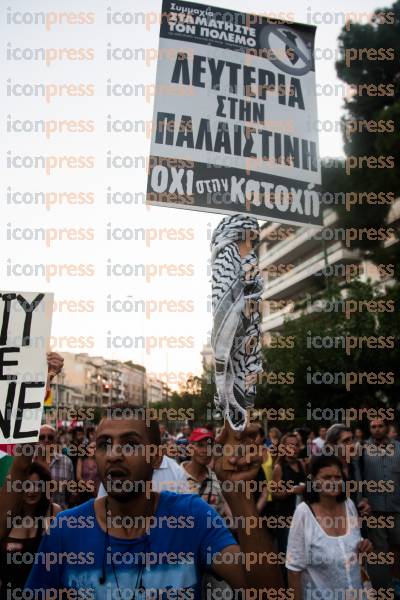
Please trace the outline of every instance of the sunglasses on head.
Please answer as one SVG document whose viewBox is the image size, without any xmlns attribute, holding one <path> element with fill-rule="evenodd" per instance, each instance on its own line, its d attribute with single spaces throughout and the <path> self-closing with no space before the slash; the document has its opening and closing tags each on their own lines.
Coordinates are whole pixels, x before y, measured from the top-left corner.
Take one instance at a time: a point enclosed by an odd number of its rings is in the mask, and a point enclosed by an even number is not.
<svg viewBox="0 0 400 600">
<path fill-rule="evenodd" d="M 53 434 L 40 434 L 39 437 L 39 441 L 54 441 L 55 437 Z"/>
</svg>

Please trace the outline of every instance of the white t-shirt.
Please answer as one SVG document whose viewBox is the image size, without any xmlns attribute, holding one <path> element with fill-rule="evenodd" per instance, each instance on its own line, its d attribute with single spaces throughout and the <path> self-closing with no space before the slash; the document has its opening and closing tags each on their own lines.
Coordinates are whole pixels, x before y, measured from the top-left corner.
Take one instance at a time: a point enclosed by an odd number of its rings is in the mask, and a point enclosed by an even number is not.
<svg viewBox="0 0 400 600">
<path fill-rule="evenodd" d="M 159 468 L 154 470 L 152 480 L 153 486 L 153 490 L 159 492 L 165 490 L 180 493 L 191 493 L 185 472 L 180 465 L 177 464 L 176 461 L 167 456 L 163 456 L 162 462 Z M 101 484 L 98 492 L 97 499 L 107 495 L 103 484 Z"/>
<path fill-rule="evenodd" d="M 362 590 L 360 567 L 357 556 L 357 547 L 362 538 L 359 530 L 357 510 L 353 502 L 348 498 L 345 502 L 347 519 L 347 531 L 345 535 L 336 537 L 327 535 L 318 522 L 306 502 L 301 502 L 295 510 L 289 536 L 286 557 L 286 568 L 293 571 L 302 572 L 302 587 L 304 600 L 310 600 L 313 596 L 312 591 L 318 591 L 318 598 L 332 600 L 332 592 L 356 589 Z"/>
<path fill-rule="evenodd" d="M 323 447 L 325 443 L 325 440 L 320 437 L 318 437 L 314 439 L 313 438 L 312 443 L 315 444 L 318 448 L 320 451 Z"/>
<path fill-rule="evenodd" d="M 311 441 L 311 453 L 314 455 L 320 455 L 325 444 L 325 442 L 322 438 L 318 437 Z"/>
</svg>

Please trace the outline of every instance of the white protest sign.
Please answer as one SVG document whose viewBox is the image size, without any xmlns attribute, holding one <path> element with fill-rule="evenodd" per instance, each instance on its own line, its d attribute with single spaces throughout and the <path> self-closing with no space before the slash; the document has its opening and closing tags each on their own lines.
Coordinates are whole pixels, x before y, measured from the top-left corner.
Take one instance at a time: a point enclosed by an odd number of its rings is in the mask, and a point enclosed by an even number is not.
<svg viewBox="0 0 400 600">
<path fill-rule="evenodd" d="M 284 24 L 259 16 L 194 3 L 163 0 L 147 196 L 148 203 L 152 204 L 222 213 L 239 212 L 267 220 L 297 224 L 321 225 L 320 190 L 321 177 L 318 156 L 318 134 L 312 123 L 316 123 L 317 113 L 314 58 L 313 60 L 315 27 L 301 24 Z"/>
<path fill-rule="evenodd" d="M 46 353 L 50 335 L 51 321 L 53 306 L 53 294 L 33 292 L 0 292 L 0 443 L 20 443 L 37 441 L 38 439 L 46 388 L 47 372 L 47 362 Z"/>
</svg>

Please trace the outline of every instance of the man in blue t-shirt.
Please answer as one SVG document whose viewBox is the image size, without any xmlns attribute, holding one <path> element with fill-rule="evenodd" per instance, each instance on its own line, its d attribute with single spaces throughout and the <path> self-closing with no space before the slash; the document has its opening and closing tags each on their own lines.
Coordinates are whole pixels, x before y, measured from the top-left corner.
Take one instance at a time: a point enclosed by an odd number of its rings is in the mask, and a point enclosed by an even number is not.
<svg viewBox="0 0 400 600">
<path fill-rule="evenodd" d="M 245 528 L 243 518 L 253 519 L 258 517 L 253 500 L 237 490 L 224 494 L 234 517 L 240 517 L 238 531 L 240 546 L 212 508 L 195 495 L 166 492 L 156 493 L 151 490 L 151 480 L 160 442 L 158 423 L 147 419 L 140 410 L 128 405 L 115 405 L 98 425 L 96 440 L 96 458 L 99 474 L 109 494 L 59 514 L 44 537 L 25 588 L 30 597 L 37 597 L 64 600 L 78 600 L 95 598 L 101 600 L 198 600 L 201 596 L 201 576 L 207 569 L 225 580 L 235 589 L 251 589 L 279 588 L 281 584 L 280 570 L 270 537 L 262 527 Z M 222 458 L 216 459 L 216 472 L 222 481 L 236 482 L 254 480 L 261 460 L 232 457 L 230 461 L 236 470 L 230 471 L 222 469 Z"/>
</svg>

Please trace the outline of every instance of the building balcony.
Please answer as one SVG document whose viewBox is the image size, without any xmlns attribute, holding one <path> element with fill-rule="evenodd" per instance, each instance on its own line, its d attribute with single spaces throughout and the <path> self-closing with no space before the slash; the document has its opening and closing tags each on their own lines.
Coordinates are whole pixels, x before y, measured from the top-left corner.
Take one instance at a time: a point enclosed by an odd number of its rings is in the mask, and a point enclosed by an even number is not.
<svg viewBox="0 0 400 600">
<path fill-rule="evenodd" d="M 261 247 L 259 255 L 259 266 L 261 270 L 265 269 L 272 264 L 279 262 L 285 262 L 289 263 L 294 260 L 300 255 L 309 254 L 314 248 L 316 249 L 321 246 L 321 240 L 314 238 L 315 234 L 319 232 L 319 228 L 307 226 L 303 226 L 297 230 L 294 235 L 271 246 L 265 249 L 265 244 L 261 233 Z M 337 218 L 336 213 L 332 211 L 328 211 L 324 216 L 324 227 L 330 227 L 336 222 Z"/>
<path fill-rule="evenodd" d="M 296 318 L 296 313 L 293 312 L 293 303 L 280 310 L 271 313 L 263 317 L 261 325 L 261 334 L 264 335 L 270 332 L 275 331 L 279 331 L 282 327 L 286 318 Z"/>
<path fill-rule="evenodd" d="M 335 264 L 342 265 L 357 263 L 360 261 L 359 252 L 345 249 L 340 242 L 330 247 L 327 256 L 322 251 L 317 253 L 307 260 L 294 267 L 291 271 L 280 276 L 266 281 L 262 298 L 264 300 L 283 299 L 298 296 L 301 291 L 306 292 L 310 286 L 311 279 L 319 275 L 322 282 L 324 278 L 324 269 L 328 268 Z"/>
</svg>

